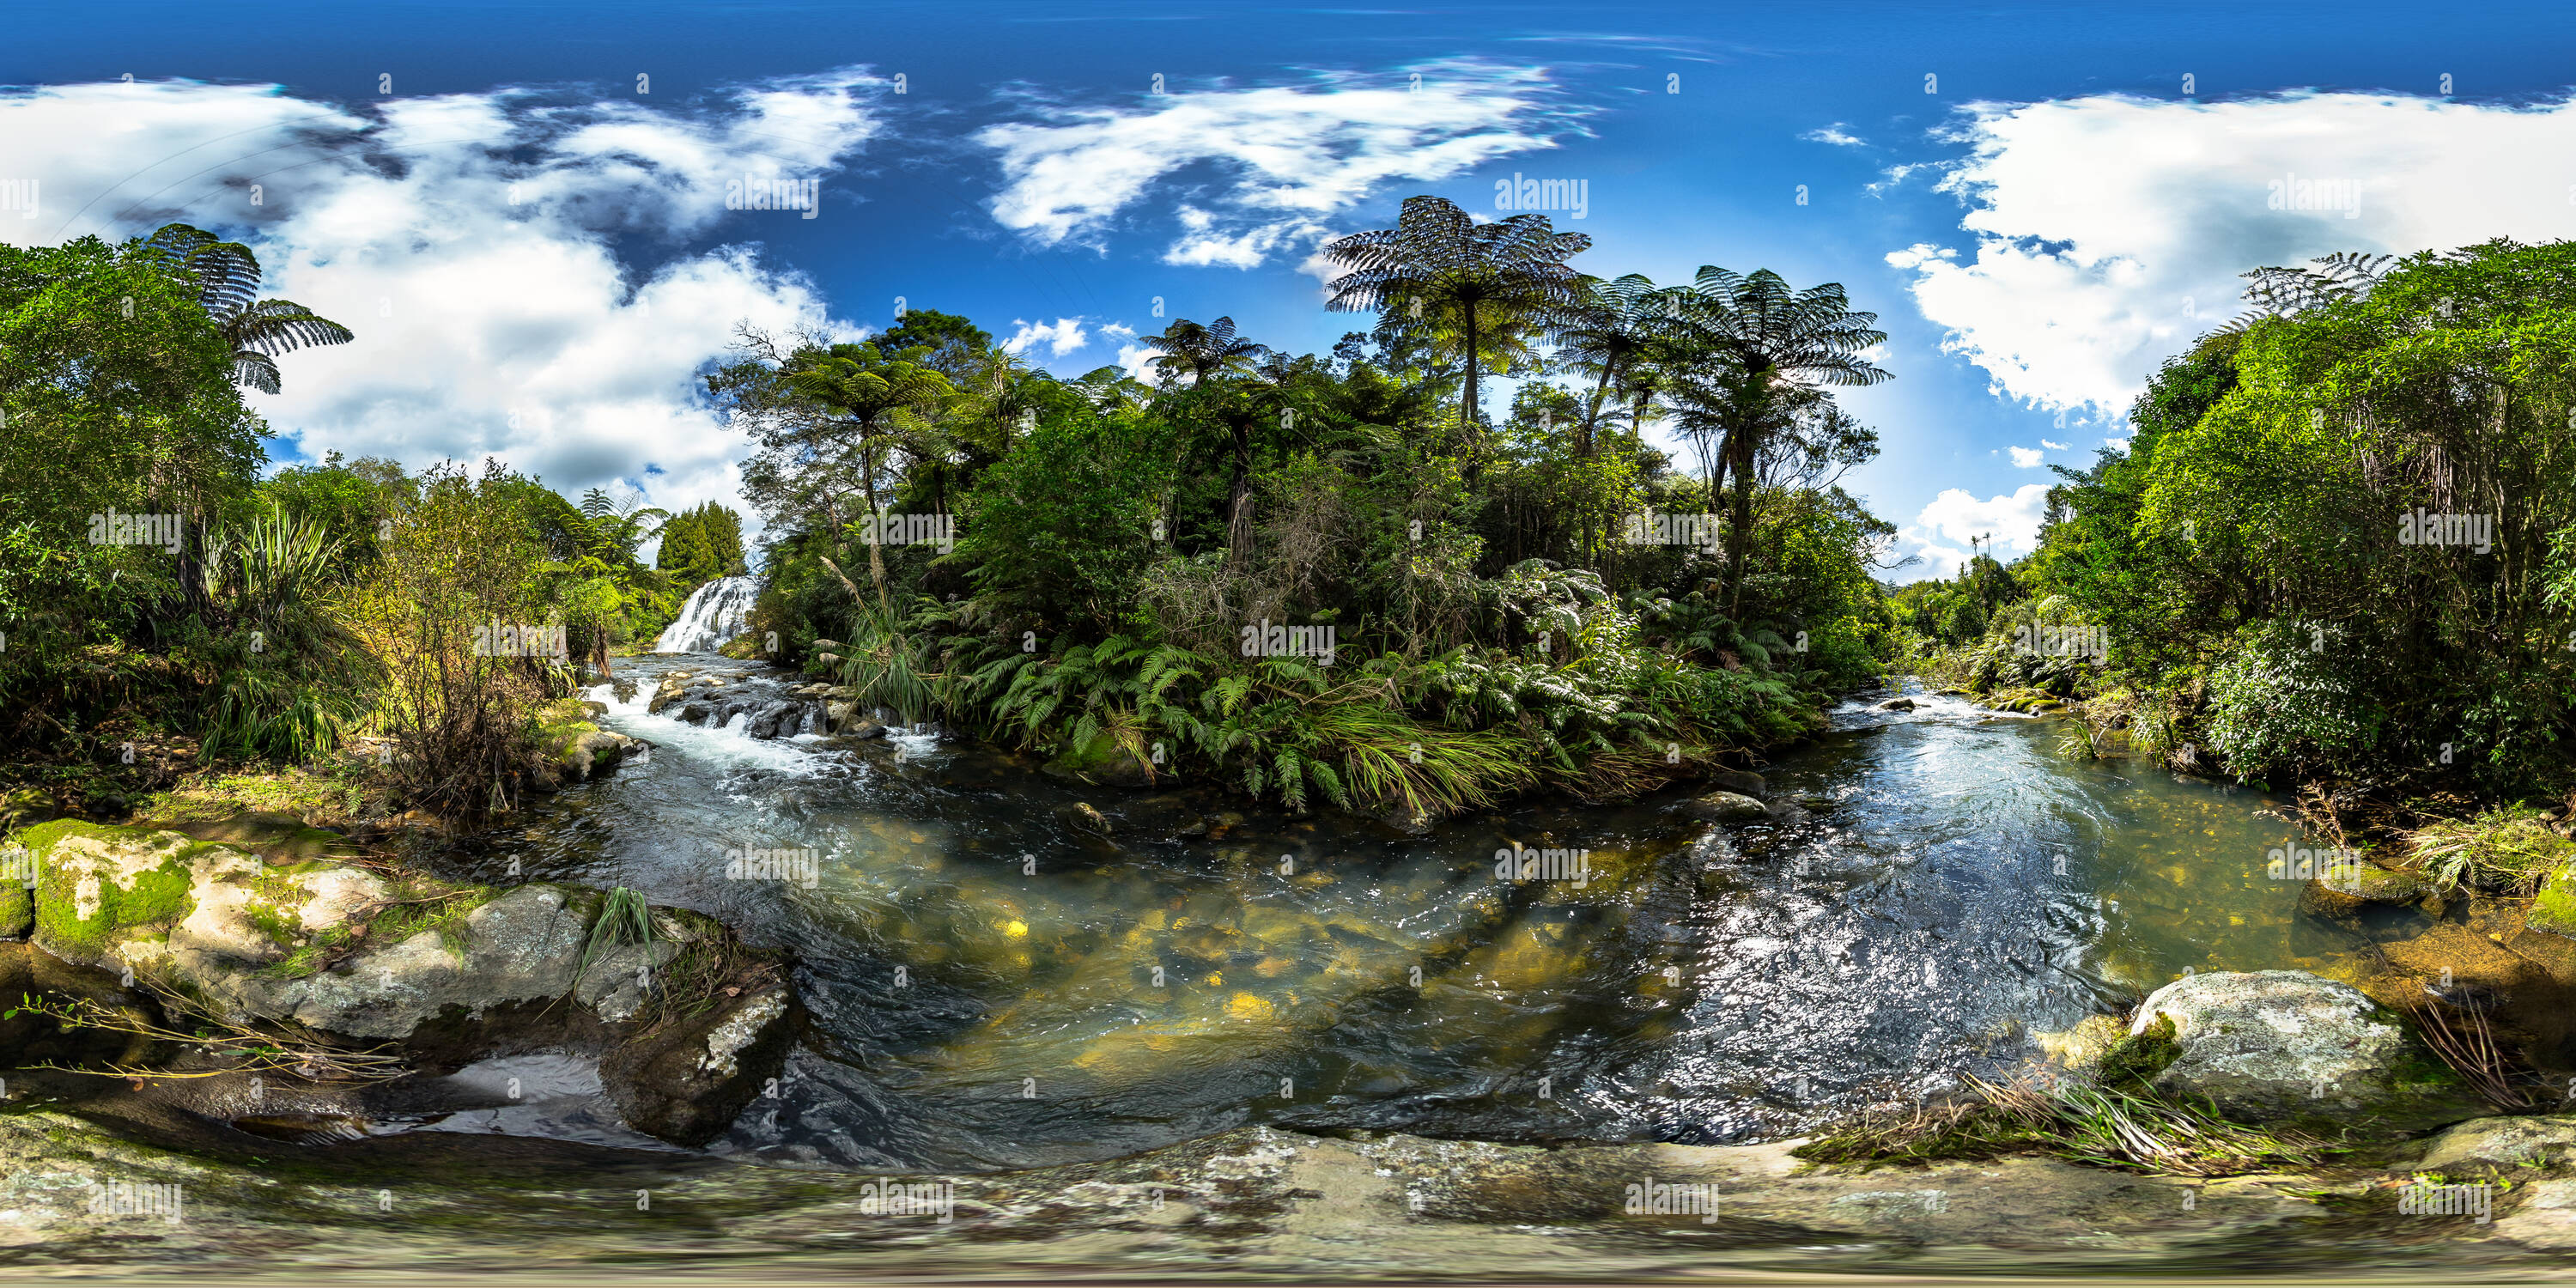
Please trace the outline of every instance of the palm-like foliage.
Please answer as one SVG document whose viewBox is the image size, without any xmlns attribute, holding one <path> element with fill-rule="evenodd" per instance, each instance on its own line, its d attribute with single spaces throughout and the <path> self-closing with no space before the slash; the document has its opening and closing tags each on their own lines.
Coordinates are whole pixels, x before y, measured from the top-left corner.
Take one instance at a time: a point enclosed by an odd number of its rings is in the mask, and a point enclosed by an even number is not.
<svg viewBox="0 0 2576 1288">
<path fill-rule="evenodd" d="M 144 245 L 196 284 L 199 300 L 233 350 L 234 383 L 274 395 L 281 391 L 281 377 L 273 357 L 302 347 L 344 344 L 354 339 L 353 331 L 288 300 L 256 298 L 263 273 L 252 251 L 241 243 L 220 241 L 212 234 L 183 223 L 162 226 Z"/>
<path fill-rule="evenodd" d="M 1589 458 L 1595 451 L 1597 423 L 1613 387 L 1630 381 L 1672 329 L 1668 294 L 1639 273 L 1608 281 L 1585 277 L 1583 296 L 1557 329 L 1558 358 L 1579 374 L 1594 377 L 1595 389 L 1588 403 L 1577 448 L 1578 455 Z"/>
<path fill-rule="evenodd" d="M 653 536 L 671 516 L 667 510 L 644 506 L 641 494 L 631 494 L 623 498 L 612 498 L 604 489 L 592 488 L 585 493 L 580 509 L 595 534 L 615 548 L 631 561 L 636 550 Z"/>
<path fill-rule="evenodd" d="M 926 424 L 956 393 L 947 377 L 919 361 L 920 350 L 889 356 L 868 345 L 843 345 L 793 375 L 789 384 L 798 395 L 837 415 L 820 428 L 834 438 L 846 437 L 858 456 L 858 469 L 870 514 L 879 510 L 878 475 L 885 438 Z M 882 612 L 892 613 L 880 544 L 871 542 L 868 547 L 872 576 Z"/>
<path fill-rule="evenodd" d="M 1249 370 L 1259 358 L 1269 352 L 1268 347 L 1240 338 L 1232 318 L 1225 315 L 1209 326 L 1185 319 L 1174 320 L 1162 334 L 1141 337 L 1141 343 L 1159 354 L 1147 362 L 1161 372 L 1188 376 L 1196 384 L 1218 376 Z"/>
<path fill-rule="evenodd" d="M 1672 309 L 1686 345 L 1713 367 L 1697 384 L 1708 393 L 1701 409 L 1725 430 L 1724 464 L 1734 480 L 1729 556 L 1730 612 L 1739 606 L 1755 462 L 1761 441 L 1785 424 L 1778 403 L 1793 386 L 1860 386 L 1884 382 L 1891 374 L 1865 360 L 1862 352 L 1885 341 L 1885 333 L 1874 329 L 1875 313 L 1852 311 L 1843 286 L 1832 282 L 1797 292 L 1769 269 L 1743 276 L 1715 266 L 1703 266 L 1689 289 L 1675 295 Z"/>
<path fill-rule="evenodd" d="M 2245 299 L 2255 307 L 2232 320 L 2221 331 L 2238 332 L 2263 317 L 2291 315 L 2343 301 L 2367 297 L 2395 261 L 2395 256 L 2346 251 L 2315 258 L 2316 269 L 2265 265 L 2240 275 L 2253 283 L 2244 292 Z"/>
<path fill-rule="evenodd" d="M 1373 310 L 1453 336 L 1467 368 L 1461 416 L 1472 443 L 1482 445 L 1477 408 L 1483 358 L 1495 339 L 1533 328 L 1552 329 L 1580 299 L 1582 278 L 1567 262 L 1591 245 L 1583 234 L 1555 232 L 1544 215 L 1524 214 L 1497 222 L 1478 223 L 1452 202 L 1426 194 L 1405 200 L 1395 228 L 1357 233 L 1325 245 L 1326 259 L 1346 271 L 1330 284 L 1332 309 L 1348 311 Z M 1471 474 L 1478 467 L 1477 451 L 1467 464 Z"/>
</svg>

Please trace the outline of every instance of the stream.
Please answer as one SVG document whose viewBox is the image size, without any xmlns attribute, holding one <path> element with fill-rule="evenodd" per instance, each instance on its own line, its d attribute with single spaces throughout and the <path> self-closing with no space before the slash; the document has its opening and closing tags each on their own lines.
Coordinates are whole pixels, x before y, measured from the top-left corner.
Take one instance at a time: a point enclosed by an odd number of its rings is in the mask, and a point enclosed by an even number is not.
<svg viewBox="0 0 2576 1288">
<path fill-rule="evenodd" d="M 646 712 L 646 697 L 670 669 L 746 673 L 746 665 L 702 654 L 622 661 L 604 724 L 654 743 L 650 757 L 558 797 L 518 828 L 483 838 L 454 875 L 620 885 L 722 918 L 755 943 L 793 950 L 812 1025 L 779 1091 L 712 1146 L 713 1152 L 804 1166 L 977 1172 L 1112 1158 L 1253 1123 L 1310 1131 L 1362 1128 L 1503 1141 L 1657 1140 L 1714 1145 L 1776 1138 L 1860 1107 L 1942 1089 L 1955 1069 L 2009 1076 L 2090 1014 L 2115 1013 L 2187 969 L 2329 968 L 2371 935 L 2298 914 L 2299 883 L 2266 876 L 2266 852 L 2298 839 L 2283 799 L 2061 750 L 2062 725 L 1918 693 L 1912 713 L 1843 704 L 1829 733 L 1763 767 L 1773 795 L 1809 798 L 1806 817 L 1712 830 L 1672 813 L 1684 790 L 1625 806 L 1515 805 L 1450 820 L 1419 838 L 1326 811 L 1295 818 L 1207 789 L 1142 793 L 1061 785 L 1019 758 L 923 729 L 865 741 L 811 735 L 766 741 Z M 1498 878 L 1497 850 L 1585 851 L 1557 880 Z M 1077 802 L 1107 817 L 1107 838 L 1084 826 Z M 755 675 L 733 692 L 784 687 Z"/>
</svg>

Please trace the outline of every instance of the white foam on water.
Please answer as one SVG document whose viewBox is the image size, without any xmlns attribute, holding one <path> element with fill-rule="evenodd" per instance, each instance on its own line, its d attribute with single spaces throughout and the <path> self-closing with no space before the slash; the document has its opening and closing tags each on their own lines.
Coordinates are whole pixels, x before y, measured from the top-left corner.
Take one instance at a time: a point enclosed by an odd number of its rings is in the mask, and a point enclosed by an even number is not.
<svg viewBox="0 0 2576 1288">
<path fill-rule="evenodd" d="M 642 738 L 683 758 L 730 767 L 750 766 L 809 775 L 820 771 L 821 764 L 814 752 L 792 744 L 815 741 L 811 736 L 777 740 L 756 740 L 744 733 L 740 714 L 721 728 L 685 723 L 671 715 L 678 705 L 666 706 L 662 715 L 646 714 L 655 684 L 638 679 L 630 700 L 618 701 L 612 685 L 592 686 L 583 696 L 610 706 L 603 723 L 623 733 Z"/>
</svg>

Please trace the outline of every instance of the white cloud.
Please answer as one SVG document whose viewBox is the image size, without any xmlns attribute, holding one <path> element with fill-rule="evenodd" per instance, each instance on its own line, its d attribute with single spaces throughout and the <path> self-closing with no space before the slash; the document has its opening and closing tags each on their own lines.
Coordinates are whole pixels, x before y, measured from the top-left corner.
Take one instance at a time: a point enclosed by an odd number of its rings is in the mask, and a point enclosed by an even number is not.
<svg viewBox="0 0 2576 1288">
<path fill-rule="evenodd" d="M 2241 271 L 2346 250 L 2396 252 L 2450 248 L 2507 235 L 2530 243 L 2576 235 L 2576 208 L 2557 169 L 2530 160 L 2576 151 L 2576 103 L 2520 109 L 2380 94 L 2299 94 L 2215 103 L 2176 102 L 2108 95 L 2021 105 L 1974 104 L 1952 131 L 1971 151 L 1939 184 L 1970 208 L 1962 224 L 1975 238 L 1973 261 L 1926 245 L 1892 253 L 1887 261 L 1912 273 L 1915 299 L 1925 316 L 1949 330 L 1946 346 L 1987 370 L 1995 392 L 2047 408 L 2125 408 L 2160 361 L 2241 309 Z M 2271 208 L 2272 185 L 2303 180 L 2352 185 L 2354 212 Z"/>
<path fill-rule="evenodd" d="M 2023 485 L 2011 494 L 1980 500 L 1961 488 L 1946 489 L 1920 511 L 1913 524 L 1900 526 L 1896 546 L 1897 553 L 1918 556 L 1922 562 L 1905 570 L 1919 578 L 1953 576 L 1970 558 L 1969 540 L 1983 541 L 1991 536 L 1984 550 L 2005 562 L 2036 550 L 2037 536 L 2044 514 L 2049 484 Z"/>
<path fill-rule="evenodd" d="M 1172 264 L 1250 267 L 1280 251 L 1324 238 L 1324 220 L 1393 184 L 1439 181 L 1506 155 L 1553 147 L 1555 133 L 1569 127 L 1570 109 L 1552 106 L 1550 86 L 1541 70 L 1461 60 L 1427 65 L 1418 88 L 1345 73 L 1322 73 L 1310 85 L 1173 91 L 1134 107 L 1046 108 L 1047 123 L 1012 122 L 988 127 L 974 137 L 997 153 L 1006 184 L 991 206 L 994 219 L 1038 244 L 1098 244 L 1119 213 L 1143 200 L 1159 181 L 1205 167 L 1210 176 L 1173 186 L 1193 199 L 1176 210 L 1184 229 L 1163 257 Z"/>
<path fill-rule="evenodd" d="M 2016 468 L 2035 468 L 2041 464 L 2043 454 L 2039 449 L 2011 446 L 2006 449 L 2010 454 Z"/>
<path fill-rule="evenodd" d="M 1111 322 L 1098 327 L 1101 335 L 1114 339 L 1133 339 L 1138 333 L 1134 328 L 1122 323 Z"/>
<path fill-rule="evenodd" d="M 1809 131 L 1799 136 L 1802 140 L 1818 142 L 1838 146 L 1862 147 L 1867 146 L 1863 140 L 1849 133 L 1840 121 Z"/>
<path fill-rule="evenodd" d="M 2068 445 L 2044 439 L 2040 440 L 2043 449 L 2057 451 L 2064 451 L 2069 450 Z"/>
<path fill-rule="evenodd" d="M 1161 355 L 1161 351 L 1142 345 L 1122 345 L 1118 350 L 1116 364 L 1126 369 L 1128 376 L 1150 385 L 1156 383 L 1159 377 L 1159 369 L 1149 364 L 1155 358 Z"/>
<path fill-rule="evenodd" d="M 1038 345 L 1047 346 L 1050 357 L 1061 358 L 1087 345 L 1090 341 L 1079 318 L 1060 318 L 1052 324 L 1031 323 L 1015 318 L 1014 325 L 1019 329 L 1001 345 L 1008 353 L 1021 354 Z"/>
<path fill-rule="evenodd" d="M 831 218 L 830 173 L 878 130 L 862 96 L 873 82 L 853 71 L 755 85 L 688 116 L 617 99 L 571 103 L 514 91 L 396 100 L 358 112 L 269 89 L 187 83 L 71 85 L 0 95 L 0 172 L 40 178 L 48 217 L 25 229 L 0 220 L 0 237 L 48 242 L 91 232 L 121 238 L 177 219 L 250 241 L 267 271 L 264 293 L 295 300 L 354 329 L 355 343 L 286 356 L 283 396 L 245 395 L 274 428 L 314 457 L 329 449 L 393 457 L 411 466 L 492 455 L 570 492 L 620 479 L 641 485 L 666 509 L 713 498 L 740 505 L 734 463 L 745 440 L 718 423 L 697 391 L 697 371 L 726 352 L 737 319 L 776 330 L 809 325 L 846 338 L 856 329 L 831 323 L 815 285 L 735 243 L 688 251 L 720 237 L 750 238 L 799 212 L 728 212 L 727 183 L 775 177 L 824 180 L 822 218 Z M 662 252 L 649 269 L 622 257 L 610 240 Z"/>
</svg>

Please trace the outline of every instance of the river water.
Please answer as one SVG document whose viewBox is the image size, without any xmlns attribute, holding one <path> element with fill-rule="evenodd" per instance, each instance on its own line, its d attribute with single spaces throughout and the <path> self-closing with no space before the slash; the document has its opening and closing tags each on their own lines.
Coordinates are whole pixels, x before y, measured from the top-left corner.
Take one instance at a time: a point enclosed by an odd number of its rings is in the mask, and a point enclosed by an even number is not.
<svg viewBox="0 0 2576 1288">
<path fill-rule="evenodd" d="M 1923 695 L 1910 714 L 1843 706 L 1830 733 L 1763 768 L 1774 793 L 1813 798 L 1807 818 L 1712 829 L 1670 812 L 1683 792 L 1613 809 L 1531 804 L 1453 820 L 1417 839 L 1327 812 L 1296 819 L 1211 792 L 1139 793 L 1058 785 L 1017 759 L 924 731 L 871 741 L 757 740 L 644 712 L 655 679 L 672 668 L 742 670 L 703 655 L 625 663 L 607 724 L 656 744 L 648 759 L 564 795 L 518 831 L 487 839 L 463 876 L 518 859 L 531 877 L 630 886 L 796 952 L 812 1023 L 775 1105 L 740 1122 L 715 1151 L 805 1165 L 979 1171 L 1114 1157 L 1250 1123 L 1313 1129 L 1364 1127 L 1496 1140 L 1647 1139 L 1720 1144 L 1777 1137 L 1864 1105 L 1941 1089 L 1958 1069 L 2005 1075 L 2043 1057 L 2049 1039 L 2190 969 L 2332 968 L 2364 935 L 2297 914 L 2298 883 L 2267 878 L 2266 853 L 2297 838 L 2280 799 L 2063 751 L 2062 726 Z M 1497 849 L 1585 851 L 1578 881 L 1498 878 Z M 728 877 L 729 861 L 747 850 L 812 855 L 811 881 Z M 1077 801 L 1109 818 L 1107 839 L 1079 825 Z"/>
</svg>

